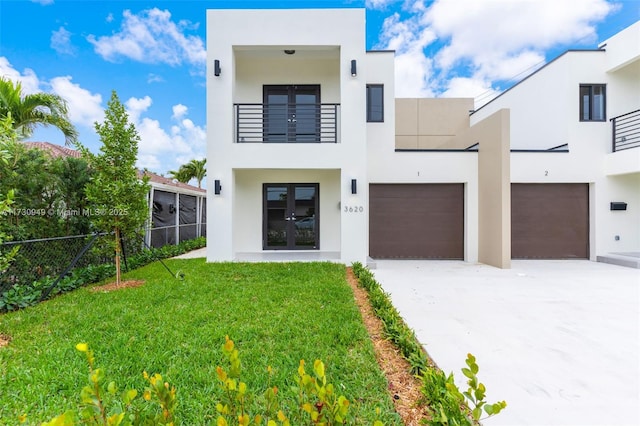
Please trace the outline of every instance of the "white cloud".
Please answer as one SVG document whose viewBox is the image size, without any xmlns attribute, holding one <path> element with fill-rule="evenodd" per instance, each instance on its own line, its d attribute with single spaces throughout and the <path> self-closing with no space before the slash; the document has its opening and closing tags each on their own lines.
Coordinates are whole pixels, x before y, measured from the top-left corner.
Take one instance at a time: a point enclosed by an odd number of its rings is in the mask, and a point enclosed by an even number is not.
<svg viewBox="0 0 640 426">
<path fill-rule="evenodd" d="M 63 27 L 61 27 L 56 31 L 52 31 L 51 41 L 50 46 L 59 53 L 69 55 L 75 55 L 75 49 L 71 43 L 71 33 Z"/>
<path fill-rule="evenodd" d="M 160 76 L 152 73 L 149 73 L 147 77 L 147 83 L 155 83 L 162 82 L 166 81 Z"/>
<path fill-rule="evenodd" d="M 136 165 L 139 168 L 143 169 L 147 169 L 150 171 L 155 171 L 160 169 L 161 165 L 160 161 L 157 156 L 149 154 L 141 154 L 139 153 L 137 158 Z"/>
<path fill-rule="evenodd" d="M 397 97 L 417 97 L 432 96 L 432 90 L 428 87 L 432 71 L 432 60 L 424 54 L 424 50 L 435 38 L 433 32 L 428 28 L 420 26 L 417 19 L 400 20 L 400 14 L 396 13 L 384 20 L 381 38 L 381 43 L 378 47 L 395 50 L 396 54 L 395 63 L 395 89 Z"/>
<path fill-rule="evenodd" d="M 43 5 L 49 5 L 54 3 L 54 0 L 31 0 L 33 3 L 37 3 Z"/>
<path fill-rule="evenodd" d="M 0 75 L 15 82 L 20 82 L 21 84 L 23 94 L 31 94 L 42 91 L 40 88 L 40 82 L 37 76 L 33 70 L 28 68 L 21 73 L 13 67 L 6 57 L 0 57 Z"/>
<path fill-rule="evenodd" d="M 180 103 L 172 108 L 172 118 L 177 121 L 168 132 L 161 126 L 160 121 L 143 116 L 152 104 L 152 99 L 148 96 L 141 98 L 131 98 L 125 102 L 130 121 L 134 124 L 140 137 L 138 161 L 138 167 L 146 167 L 151 170 L 158 171 L 162 168 L 168 169 L 175 168 L 191 159 L 204 156 L 206 144 L 206 130 L 194 124 L 192 120 L 184 117 L 189 109 Z M 173 160 L 170 165 L 161 160 L 167 158 Z M 187 161 L 180 161 L 186 157 Z"/>
<path fill-rule="evenodd" d="M 554 46 L 579 42 L 593 42 L 597 39 L 594 23 L 603 19 L 613 10 L 613 6 L 604 0 L 559 1 L 554 0 L 436 0 L 423 16 L 423 24 L 431 27 L 440 39 L 449 40 L 436 57 L 436 64 L 445 71 L 465 60 L 471 61 L 479 74 L 495 79 L 508 78 L 507 72 L 513 74 L 531 66 L 544 58 L 544 50 Z M 508 61 L 522 68 L 495 66 L 502 61 Z"/>
<path fill-rule="evenodd" d="M 616 5 L 603 0 L 435 0 L 427 6 L 424 0 L 405 3 L 405 18 L 401 18 L 398 13 L 386 19 L 381 32 L 379 47 L 396 50 L 396 91 L 403 96 L 423 96 L 426 92 L 438 95 L 472 96 L 480 90 L 491 93 L 496 83 L 503 82 L 515 77 L 522 78 L 525 71 L 530 72 L 544 63 L 546 49 L 578 44 L 593 44 L 596 40 L 595 25 L 616 9 Z M 442 46 L 436 53 L 437 44 Z"/>
<path fill-rule="evenodd" d="M 122 57 L 146 63 L 165 63 L 173 66 L 180 65 L 184 62 L 197 66 L 204 66 L 206 59 L 206 53 L 202 39 L 196 36 L 185 35 L 185 31 L 195 27 L 188 21 L 173 22 L 169 11 L 153 8 L 142 12 L 137 15 L 128 10 L 123 11 L 123 20 L 120 31 L 110 36 L 102 36 L 88 35 L 87 40 L 94 45 L 95 51 L 106 60 L 115 61 Z"/>
<path fill-rule="evenodd" d="M 366 0 L 365 2 L 366 8 L 371 9 L 383 9 L 385 8 L 392 3 L 393 3 L 397 0 Z"/>
<path fill-rule="evenodd" d="M 471 97 L 476 99 L 475 108 L 478 108 L 499 94 L 500 92 L 491 87 L 491 83 L 489 81 L 471 77 L 454 77 L 449 80 L 444 90 L 440 95 L 442 97 L 452 98 Z"/>
<path fill-rule="evenodd" d="M 142 113 L 148 110 L 148 109 L 152 104 L 152 99 L 148 96 L 141 98 L 131 98 L 125 102 L 125 106 L 127 107 L 127 111 L 130 121 L 134 123 L 138 122 Z"/>
<path fill-rule="evenodd" d="M 102 105 L 102 96 L 99 94 L 93 94 L 89 91 L 72 82 L 72 76 L 60 76 L 50 80 L 50 84 L 53 92 L 62 97 L 67 101 L 69 110 L 69 119 L 75 124 L 93 128 L 95 121 L 100 122 L 104 120 L 104 109 Z"/>
<path fill-rule="evenodd" d="M 22 74 L 10 64 L 6 57 L 0 57 L 0 75 L 1 75 L 11 80 L 20 82 L 22 86 L 22 91 L 24 95 L 40 92 L 51 92 L 57 94 L 67 101 L 68 107 L 68 115 L 71 122 L 75 125 L 83 125 L 93 129 L 93 122 L 103 120 L 104 114 L 101 95 L 92 93 L 71 82 L 72 76 L 63 76 L 52 78 L 49 82 L 41 81 L 32 69 L 25 69 Z"/>
<path fill-rule="evenodd" d="M 177 104 L 172 107 L 172 109 L 173 113 L 172 118 L 177 119 L 181 118 L 183 116 L 187 113 L 188 109 L 187 107 L 181 104 Z"/>
</svg>

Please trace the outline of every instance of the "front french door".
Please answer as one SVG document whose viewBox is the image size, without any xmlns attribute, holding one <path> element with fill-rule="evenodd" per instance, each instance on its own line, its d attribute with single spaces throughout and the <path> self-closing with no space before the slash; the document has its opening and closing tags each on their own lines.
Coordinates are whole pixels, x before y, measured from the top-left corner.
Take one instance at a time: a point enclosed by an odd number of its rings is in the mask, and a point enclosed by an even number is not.
<svg viewBox="0 0 640 426">
<path fill-rule="evenodd" d="M 263 184 L 263 248 L 269 250 L 315 250 L 319 249 L 319 184 Z"/>
<path fill-rule="evenodd" d="M 265 85 L 263 89 L 263 98 L 264 142 L 320 142 L 320 85 Z"/>
</svg>

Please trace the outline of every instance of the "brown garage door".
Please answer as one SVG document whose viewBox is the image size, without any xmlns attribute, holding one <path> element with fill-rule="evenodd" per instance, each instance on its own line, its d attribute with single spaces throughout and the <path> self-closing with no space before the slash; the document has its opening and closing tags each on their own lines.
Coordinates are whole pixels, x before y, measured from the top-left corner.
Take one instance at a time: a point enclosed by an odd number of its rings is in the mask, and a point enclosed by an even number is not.
<svg viewBox="0 0 640 426">
<path fill-rule="evenodd" d="M 588 184 L 511 184 L 511 225 L 512 258 L 538 258 L 553 259 L 576 258 L 589 258 L 589 209 Z"/>
<path fill-rule="evenodd" d="M 440 259 L 464 259 L 464 184 L 370 184 L 370 256 L 374 258 Z"/>
</svg>

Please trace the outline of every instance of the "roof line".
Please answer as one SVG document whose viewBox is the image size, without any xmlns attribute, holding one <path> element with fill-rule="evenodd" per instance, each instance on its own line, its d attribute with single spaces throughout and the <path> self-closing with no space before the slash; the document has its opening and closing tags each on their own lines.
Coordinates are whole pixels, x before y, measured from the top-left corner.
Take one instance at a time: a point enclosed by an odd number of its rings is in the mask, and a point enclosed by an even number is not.
<svg viewBox="0 0 640 426">
<path fill-rule="evenodd" d="M 539 72 L 564 56 L 569 53 L 578 52 L 605 52 L 605 49 L 569 49 L 545 64 L 533 72 L 514 84 L 486 103 L 479 108 L 474 110 L 470 115 L 472 115 L 479 111 L 485 107 L 511 90 Z"/>
</svg>

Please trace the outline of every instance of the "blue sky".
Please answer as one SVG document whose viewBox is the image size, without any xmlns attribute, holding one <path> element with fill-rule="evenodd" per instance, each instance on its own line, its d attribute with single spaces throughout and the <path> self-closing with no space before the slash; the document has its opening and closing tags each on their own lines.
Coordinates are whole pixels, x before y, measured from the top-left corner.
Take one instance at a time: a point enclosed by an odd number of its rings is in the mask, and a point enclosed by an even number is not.
<svg viewBox="0 0 640 426">
<path fill-rule="evenodd" d="M 112 90 L 116 90 L 121 101 L 126 104 L 131 118 L 141 137 L 138 165 L 163 174 L 194 158 L 203 158 L 206 154 L 205 76 L 206 44 L 206 9 L 214 8 L 363 7 L 367 8 L 367 49 L 394 49 L 396 53 L 396 97 L 442 96 L 474 97 L 478 106 L 566 50 L 594 48 L 601 42 L 640 19 L 640 0 L 292 0 L 270 1 L 217 0 L 151 1 L 115 0 L 43 0 L 33 1 L 1 0 L 0 5 L 0 75 L 22 82 L 24 93 L 43 91 L 56 93 L 68 100 L 71 119 L 79 130 L 81 142 L 95 152 L 100 144 L 92 123 L 103 120 L 103 112 Z M 64 137 L 53 129 L 40 129 L 29 139 L 63 144 Z"/>
</svg>

